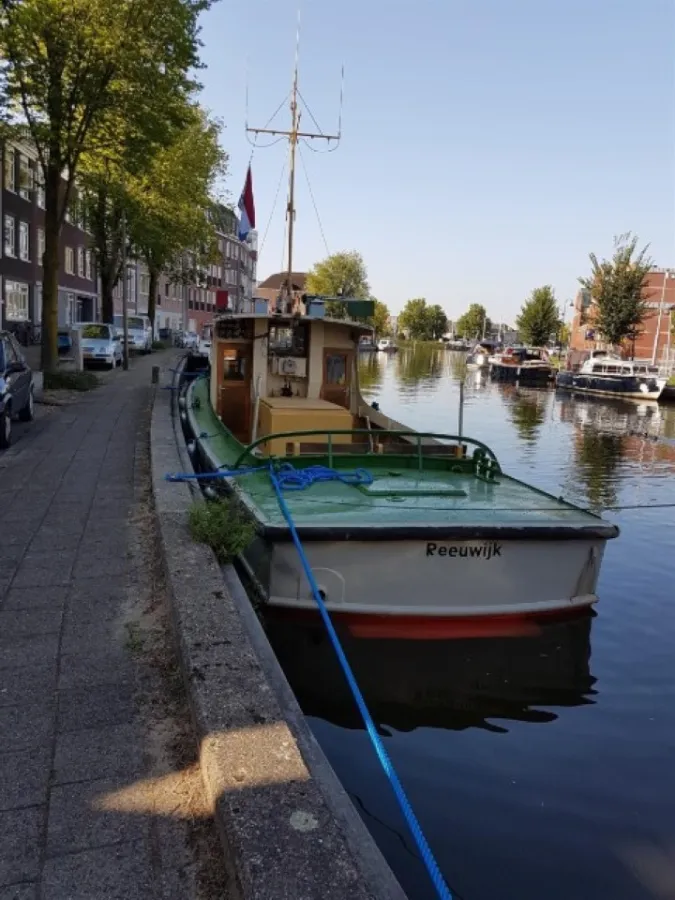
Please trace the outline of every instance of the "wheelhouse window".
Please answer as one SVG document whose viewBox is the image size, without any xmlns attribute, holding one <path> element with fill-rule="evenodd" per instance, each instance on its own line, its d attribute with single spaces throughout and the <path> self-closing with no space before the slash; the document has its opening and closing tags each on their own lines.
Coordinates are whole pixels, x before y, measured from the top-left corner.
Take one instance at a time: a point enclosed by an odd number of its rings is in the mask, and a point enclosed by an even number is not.
<svg viewBox="0 0 675 900">
<path fill-rule="evenodd" d="M 327 355 L 325 364 L 326 374 L 325 381 L 327 385 L 344 386 L 347 381 L 347 358 L 345 354 L 336 353 Z"/>
<path fill-rule="evenodd" d="M 247 374 L 246 370 L 247 366 L 247 354 L 240 349 L 236 348 L 226 348 L 222 350 L 223 370 L 223 381 L 242 381 L 246 379 Z"/>
<path fill-rule="evenodd" d="M 307 323 L 298 323 L 293 326 L 272 325 L 270 329 L 269 342 L 269 352 L 274 355 L 288 355 L 298 357 L 306 357 L 308 348 L 308 328 Z"/>
</svg>

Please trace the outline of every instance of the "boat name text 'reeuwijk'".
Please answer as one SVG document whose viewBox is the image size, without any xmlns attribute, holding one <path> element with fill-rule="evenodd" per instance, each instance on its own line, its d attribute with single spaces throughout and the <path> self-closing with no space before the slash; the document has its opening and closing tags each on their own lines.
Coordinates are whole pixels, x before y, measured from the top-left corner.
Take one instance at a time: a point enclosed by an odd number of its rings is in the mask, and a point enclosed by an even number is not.
<svg viewBox="0 0 675 900">
<path fill-rule="evenodd" d="M 426 557 L 434 556 L 457 558 L 479 558 L 485 560 L 497 557 L 501 557 L 502 549 L 502 544 L 494 541 L 477 547 L 473 546 L 440 545 L 429 542 L 426 546 Z"/>
</svg>

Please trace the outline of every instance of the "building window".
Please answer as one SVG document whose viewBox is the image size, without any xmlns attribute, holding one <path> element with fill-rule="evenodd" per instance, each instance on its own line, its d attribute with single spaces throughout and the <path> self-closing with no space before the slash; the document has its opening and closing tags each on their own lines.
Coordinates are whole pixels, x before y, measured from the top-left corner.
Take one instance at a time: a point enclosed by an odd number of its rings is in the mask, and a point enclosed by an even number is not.
<svg viewBox="0 0 675 900">
<path fill-rule="evenodd" d="M 7 146 L 5 147 L 4 166 L 4 184 L 6 189 L 13 192 L 16 192 L 16 152 L 14 148 Z"/>
<path fill-rule="evenodd" d="M 38 162 L 38 166 L 35 172 L 35 183 L 36 197 L 37 205 L 44 210 L 46 207 L 45 190 L 41 166 Z"/>
<path fill-rule="evenodd" d="M 90 250 L 87 250 L 85 254 L 85 276 L 88 280 L 92 280 L 92 254 Z"/>
<path fill-rule="evenodd" d="M 65 247 L 65 272 L 70 275 L 74 274 L 74 253 L 73 248 L 69 247 Z"/>
<path fill-rule="evenodd" d="M 19 225 L 19 254 L 21 260 L 28 261 L 30 258 L 30 251 L 29 228 L 28 223 L 20 222 Z"/>
<path fill-rule="evenodd" d="M 149 274 L 145 273 L 141 273 L 139 277 L 139 294 L 144 295 L 149 294 Z"/>
<path fill-rule="evenodd" d="M 19 154 L 19 192 L 21 197 L 28 200 L 30 199 L 30 193 L 32 189 L 32 173 L 28 159 L 24 154 Z"/>
<path fill-rule="evenodd" d="M 85 252 L 83 247 L 77 247 L 78 273 L 79 278 L 85 278 Z"/>
<path fill-rule="evenodd" d="M 77 299 L 76 295 L 72 293 L 68 293 L 66 296 L 66 324 L 74 324 L 81 320 L 79 313 L 81 304 Z"/>
<path fill-rule="evenodd" d="M 16 245 L 15 222 L 14 217 L 5 214 L 4 219 L 4 252 L 6 256 L 15 257 L 16 253 Z"/>
<path fill-rule="evenodd" d="M 45 251 L 45 234 L 44 229 L 39 228 L 37 232 L 37 250 L 38 256 L 37 261 L 39 265 L 43 266 L 43 258 Z"/>
<path fill-rule="evenodd" d="M 24 283 L 7 280 L 5 282 L 5 316 L 7 320 L 14 321 L 26 321 L 29 317 L 28 302 L 29 304 L 29 290 L 28 285 Z"/>
<path fill-rule="evenodd" d="M 39 324 L 42 320 L 42 285 L 38 283 L 35 285 L 34 292 L 34 316 L 33 321 Z"/>
</svg>

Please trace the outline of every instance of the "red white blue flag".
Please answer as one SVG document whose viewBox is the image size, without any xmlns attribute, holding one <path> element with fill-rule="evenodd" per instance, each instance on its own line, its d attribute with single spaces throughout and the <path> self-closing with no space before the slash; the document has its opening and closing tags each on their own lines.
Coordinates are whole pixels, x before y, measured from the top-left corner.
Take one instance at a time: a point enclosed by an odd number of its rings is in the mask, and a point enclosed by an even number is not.
<svg viewBox="0 0 675 900">
<path fill-rule="evenodd" d="M 255 210 L 252 181 L 251 167 L 249 163 L 244 187 L 239 200 L 238 207 L 240 212 L 239 239 L 243 241 L 251 230 L 255 228 Z"/>
</svg>

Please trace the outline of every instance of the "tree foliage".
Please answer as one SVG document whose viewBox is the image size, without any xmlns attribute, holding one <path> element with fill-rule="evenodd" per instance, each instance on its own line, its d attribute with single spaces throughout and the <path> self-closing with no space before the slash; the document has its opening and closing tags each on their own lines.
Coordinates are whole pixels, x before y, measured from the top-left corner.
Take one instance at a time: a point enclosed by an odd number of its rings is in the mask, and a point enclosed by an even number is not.
<svg viewBox="0 0 675 900">
<path fill-rule="evenodd" d="M 307 275 L 306 289 L 309 294 L 365 299 L 370 295 L 366 266 L 361 254 L 355 251 L 342 251 L 329 256 L 315 265 Z M 326 304 L 326 313 L 335 318 L 345 318 L 347 314 L 346 306 L 338 301 Z"/>
<path fill-rule="evenodd" d="M 428 305 L 425 298 L 415 298 L 408 301 L 400 315 L 398 321 L 399 330 L 404 331 L 411 340 L 438 340 L 445 332 L 447 328 L 447 317 L 444 311 L 438 304 Z"/>
<path fill-rule="evenodd" d="M 61 228 L 84 153 L 96 151 L 104 155 L 118 145 L 117 136 L 103 126 L 107 114 L 119 109 L 138 122 L 151 119 L 173 93 L 189 93 L 194 89 L 193 72 L 199 65 L 198 14 L 209 5 L 209 0 L 128 0 L 118 3 L 107 0 L 6 0 L 0 6 L 0 107 L 7 109 L 12 126 L 24 131 L 36 147 L 45 184 L 45 244 L 43 282 L 42 367 L 53 370 L 57 361 L 58 245 Z"/>
<path fill-rule="evenodd" d="M 492 325 L 484 306 L 477 303 L 470 305 L 468 310 L 456 321 L 455 328 L 456 334 L 461 337 L 471 340 L 480 339 L 484 334 L 488 334 L 491 331 Z"/>
<path fill-rule="evenodd" d="M 549 284 L 535 289 L 524 303 L 517 321 L 517 326 L 521 339 L 525 343 L 536 346 L 543 346 L 556 337 L 560 326 L 560 316 L 553 288 Z"/>
<path fill-rule="evenodd" d="M 390 334 L 390 327 L 389 323 L 390 315 L 389 310 L 386 304 L 372 297 L 375 305 L 374 315 L 368 319 L 368 324 L 372 325 L 377 337 L 382 337 Z"/>
<path fill-rule="evenodd" d="M 215 258 L 216 239 L 210 192 L 216 178 L 225 172 L 226 158 L 218 143 L 219 127 L 199 107 L 193 106 L 191 113 L 191 121 L 182 128 L 173 142 L 155 154 L 145 172 L 131 182 L 129 190 L 131 210 L 129 224 L 131 241 L 149 269 L 148 317 L 154 326 L 158 276 L 166 269 L 176 279 L 195 281 L 201 269 Z"/>
<path fill-rule="evenodd" d="M 590 292 L 592 305 L 588 316 L 607 343 L 616 347 L 624 340 L 634 340 L 647 311 L 645 299 L 646 277 L 654 264 L 647 254 L 648 247 L 637 250 L 638 238 L 628 233 L 615 238 L 613 258 L 599 261 L 595 254 L 590 254 L 591 275 L 579 279 L 581 286 Z"/>
</svg>

